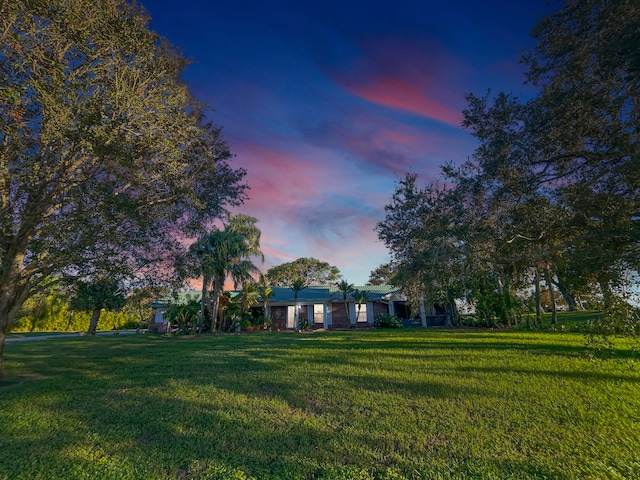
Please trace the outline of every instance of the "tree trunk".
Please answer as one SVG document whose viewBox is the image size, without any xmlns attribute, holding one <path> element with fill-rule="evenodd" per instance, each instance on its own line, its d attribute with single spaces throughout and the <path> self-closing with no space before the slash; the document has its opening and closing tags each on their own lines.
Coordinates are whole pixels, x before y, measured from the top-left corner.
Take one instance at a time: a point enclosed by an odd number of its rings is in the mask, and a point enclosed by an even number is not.
<svg viewBox="0 0 640 480">
<path fill-rule="evenodd" d="M 201 298 L 201 302 L 198 322 L 203 325 L 205 321 L 205 314 L 208 301 L 208 294 L 207 296 L 209 285 L 211 282 L 210 278 L 206 275 L 203 276 L 203 282 Z"/>
<path fill-rule="evenodd" d="M 350 314 L 348 306 L 348 302 L 346 298 L 345 297 L 344 302 L 345 310 L 348 322 L 351 324 Z"/>
<path fill-rule="evenodd" d="M 224 280 L 214 279 L 213 281 L 214 291 L 213 289 L 212 307 L 211 316 L 212 314 L 211 327 L 211 331 L 213 334 L 216 330 L 217 326 L 218 313 L 219 301 L 221 293 Z"/>
<path fill-rule="evenodd" d="M 542 324 L 542 314 L 540 302 L 540 272 L 538 267 L 536 265 L 535 270 L 535 285 L 534 283 L 535 291 L 535 309 L 536 313 L 535 322 L 535 326 L 538 326 Z"/>
<path fill-rule="evenodd" d="M 91 336 L 95 335 L 97 327 L 101 312 L 101 309 L 95 309 L 92 311 L 92 315 L 90 320 L 89 327 L 87 331 L 87 335 L 91 335 Z"/>
<path fill-rule="evenodd" d="M 574 296 L 567 290 L 562 282 L 558 279 L 559 280 L 554 282 L 554 283 L 566 301 L 567 302 L 569 311 L 576 311 L 576 301 Z"/>
<path fill-rule="evenodd" d="M 15 283 L 0 285 L 0 311 L 0 379 L 5 375 L 4 364 L 4 344 L 9 327 L 14 324 L 20 309 L 26 299 L 28 290 L 24 284 L 20 289 Z"/>
<path fill-rule="evenodd" d="M 512 325 L 511 319 L 510 296 L 509 287 L 504 288 L 504 284 L 500 275 L 497 276 L 498 293 L 500 301 L 500 316 L 503 324 L 507 325 L 510 329 Z"/>
<path fill-rule="evenodd" d="M 69 315 L 69 319 L 67 323 L 66 329 L 65 331 L 69 332 L 72 323 L 73 321 L 74 315 L 74 311 L 72 310 Z"/>
<path fill-rule="evenodd" d="M 0 379 L 1 379 L 5 376 L 4 365 L 4 347 L 6 336 L 6 334 L 4 330 L 0 330 Z"/>
<path fill-rule="evenodd" d="M 557 326 L 557 312 L 555 295 L 555 291 L 553 285 L 550 269 L 547 267 L 545 271 L 546 281 L 548 285 L 550 295 L 551 311 L 552 315 L 551 322 L 553 326 Z"/>
<path fill-rule="evenodd" d="M 420 299 L 420 307 L 419 305 L 421 322 L 422 327 L 426 328 L 427 326 L 426 311 L 424 303 L 424 296 L 421 296 Z"/>
</svg>

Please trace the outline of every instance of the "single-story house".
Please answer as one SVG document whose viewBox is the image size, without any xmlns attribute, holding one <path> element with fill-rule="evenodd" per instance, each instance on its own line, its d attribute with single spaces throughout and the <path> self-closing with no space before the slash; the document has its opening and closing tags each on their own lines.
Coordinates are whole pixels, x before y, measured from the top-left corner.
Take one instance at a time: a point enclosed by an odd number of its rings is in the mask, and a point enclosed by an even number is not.
<svg viewBox="0 0 640 480">
<path fill-rule="evenodd" d="M 268 316 L 272 319 L 274 329 L 278 330 L 293 329 L 297 328 L 295 312 L 298 308 L 298 324 L 301 319 L 306 319 L 311 328 L 335 329 L 365 327 L 373 324 L 375 315 L 382 313 L 396 314 L 399 306 L 406 310 L 406 297 L 399 293 L 398 288 L 386 285 L 360 286 L 355 289 L 367 292 L 367 297 L 365 302 L 358 304 L 351 294 L 347 295 L 346 305 L 341 292 L 334 286 L 309 286 L 299 292 L 297 302 L 292 289 L 288 287 L 272 287 L 274 295 L 268 302 Z"/>
<path fill-rule="evenodd" d="M 396 287 L 388 285 L 368 285 L 355 287 L 358 290 L 367 292 L 366 301 L 358 305 L 352 294 L 347 295 L 346 305 L 341 292 L 334 286 L 309 286 L 299 291 L 297 301 L 291 287 L 271 287 L 274 295 L 268 299 L 266 315 L 272 320 L 274 330 L 296 330 L 304 318 L 312 329 L 339 329 L 372 327 L 375 316 L 381 313 L 396 315 L 404 321 L 405 325 L 424 326 L 441 324 L 438 319 L 439 315 L 427 317 L 423 308 L 418 316 L 411 317 L 406 297 Z M 168 332 L 170 327 L 163 314 L 173 304 L 184 304 L 191 300 L 200 300 L 201 292 L 182 292 L 175 298 L 158 299 L 150 304 L 154 311 L 153 321 L 150 325 L 150 331 Z M 258 297 L 258 305 L 252 308 L 260 311 L 263 307 L 263 299 Z M 239 295 L 242 291 L 230 291 L 232 297 Z M 298 312 L 296 325 L 296 307 Z"/>
</svg>

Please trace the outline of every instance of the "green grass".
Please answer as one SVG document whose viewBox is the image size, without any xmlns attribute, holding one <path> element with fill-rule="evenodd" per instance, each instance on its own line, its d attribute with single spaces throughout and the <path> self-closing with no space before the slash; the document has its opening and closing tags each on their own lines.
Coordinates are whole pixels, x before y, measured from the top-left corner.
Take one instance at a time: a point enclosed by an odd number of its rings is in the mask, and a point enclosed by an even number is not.
<svg viewBox="0 0 640 480">
<path fill-rule="evenodd" d="M 566 333 L 482 332 L 410 329 L 395 331 L 360 331 L 305 334 L 249 334 L 237 336 L 165 339 L 148 335 L 60 339 L 6 344 L 6 356 L 12 373 L 27 377 L 23 382 L 0 388 L 0 478 L 13 479 L 386 479 L 603 479 L 640 479 L 640 365 L 624 347 L 614 357 L 589 360 L 582 335 Z"/>
</svg>

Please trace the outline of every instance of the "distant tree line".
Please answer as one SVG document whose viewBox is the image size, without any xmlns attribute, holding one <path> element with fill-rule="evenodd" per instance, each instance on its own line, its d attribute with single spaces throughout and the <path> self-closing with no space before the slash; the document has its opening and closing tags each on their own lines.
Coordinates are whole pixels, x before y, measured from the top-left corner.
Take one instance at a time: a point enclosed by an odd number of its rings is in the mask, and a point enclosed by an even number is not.
<svg viewBox="0 0 640 480">
<path fill-rule="evenodd" d="M 443 165 L 440 178 L 423 185 L 413 173 L 399 181 L 383 220 L 377 226 L 378 235 L 391 252 L 395 269 L 393 280 L 413 298 L 445 303 L 455 323 L 457 301 L 464 298 L 474 306 L 476 315 L 504 325 L 513 325 L 522 310 L 522 291 L 536 296 L 536 317 L 539 322 L 541 285 L 545 285 L 553 305 L 558 291 L 573 309 L 585 296 L 609 312 L 631 309 L 625 297 L 633 284 L 632 275 L 640 270 L 640 89 L 640 3 L 631 1 L 565 0 L 562 8 L 541 20 L 532 31 L 538 45 L 522 59 L 528 67 L 527 82 L 538 88 L 535 97 L 525 101 L 506 93 L 478 96 L 469 93 L 463 123 L 479 142 L 472 159 L 461 165 Z"/>
</svg>

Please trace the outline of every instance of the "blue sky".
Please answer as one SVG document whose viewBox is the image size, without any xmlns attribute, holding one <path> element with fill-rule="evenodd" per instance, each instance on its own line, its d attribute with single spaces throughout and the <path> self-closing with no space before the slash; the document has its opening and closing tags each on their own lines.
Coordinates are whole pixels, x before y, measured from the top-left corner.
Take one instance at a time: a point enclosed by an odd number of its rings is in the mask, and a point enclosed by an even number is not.
<svg viewBox="0 0 640 480">
<path fill-rule="evenodd" d="M 465 93 L 510 92 L 521 97 L 531 95 L 530 87 L 524 85 L 524 67 L 518 62 L 523 50 L 534 45 L 529 33 L 538 19 L 551 9 L 545 0 L 535 1 L 322 1 L 288 0 L 278 1 L 150 0 L 141 2 L 152 18 L 151 27 L 180 49 L 192 61 L 183 77 L 196 96 L 215 108 L 211 120 L 221 126 L 234 156 L 233 164 L 247 168 L 250 199 L 237 211 L 258 217 L 266 259 L 263 269 L 302 257 L 315 257 L 338 266 L 349 283 L 365 284 L 371 270 L 389 259 L 384 245 L 377 241 L 373 226 L 384 217 L 384 205 L 390 200 L 395 184 L 406 172 L 416 173 L 426 181 L 434 177 L 444 162 L 462 162 L 472 155 L 476 142 L 460 125 Z"/>
</svg>

